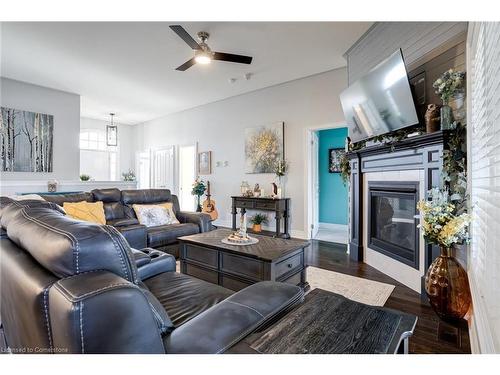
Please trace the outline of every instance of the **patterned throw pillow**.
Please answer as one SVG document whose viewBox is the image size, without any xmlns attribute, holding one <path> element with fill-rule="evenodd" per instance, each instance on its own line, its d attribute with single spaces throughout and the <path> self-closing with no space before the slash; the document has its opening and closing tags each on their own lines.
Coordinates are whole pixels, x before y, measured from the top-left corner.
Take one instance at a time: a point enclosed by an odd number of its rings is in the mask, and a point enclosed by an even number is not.
<svg viewBox="0 0 500 375">
<path fill-rule="evenodd" d="M 143 205 L 135 204 L 132 206 L 135 212 L 137 217 L 140 224 L 150 227 L 164 225 L 174 224 L 178 224 L 179 222 L 177 219 L 173 210 L 173 203 L 164 203 L 162 204 L 157 204 Z"/>
<path fill-rule="evenodd" d="M 68 216 L 78 220 L 86 221 L 95 223 L 100 224 L 106 224 L 105 214 L 102 201 L 96 202 L 90 202 L 83 201 L 75 203 L 65 202 L 63 204 L 63 208 Z"/>
</svg>

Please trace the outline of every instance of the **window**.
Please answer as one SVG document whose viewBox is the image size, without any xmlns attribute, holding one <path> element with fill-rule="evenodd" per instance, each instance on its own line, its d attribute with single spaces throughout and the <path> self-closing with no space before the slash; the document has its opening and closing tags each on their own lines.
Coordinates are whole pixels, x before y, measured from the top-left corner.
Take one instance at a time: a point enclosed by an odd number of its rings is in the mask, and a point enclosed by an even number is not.
<svg viewBox="0 0 500 375">
<path fill-rule="evenodd" d="M 118 147 L 114 146 L 107 146 L 106 141 L 106 132 L 98 129 L 85 129 L 80 132 L 80 174 L 88 174 L 93 180 L 100 181 L 115 181 L 119 179 L 118 172 Z"/>
</svg>

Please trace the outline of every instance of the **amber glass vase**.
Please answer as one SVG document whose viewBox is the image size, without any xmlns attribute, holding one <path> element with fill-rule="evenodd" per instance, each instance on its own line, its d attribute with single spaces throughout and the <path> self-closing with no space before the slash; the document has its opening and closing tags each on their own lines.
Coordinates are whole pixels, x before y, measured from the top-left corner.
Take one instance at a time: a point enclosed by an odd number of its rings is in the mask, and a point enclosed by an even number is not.
<svg viewBox="0 0 500 375">
<path fill-rule="evenodd" d="M 425 280 L 425 289 L 431 305 L 434 310 L 441 319 L 451 322 L 455 322 L 463 318 L 468 311 L 471 303 L 471 297 L 467 274 L 465 270 L 453 256 L 453 248 L 448 248 L 440 245 L 440 254 L 433 262 L 426 273 Z"/>
</svg>

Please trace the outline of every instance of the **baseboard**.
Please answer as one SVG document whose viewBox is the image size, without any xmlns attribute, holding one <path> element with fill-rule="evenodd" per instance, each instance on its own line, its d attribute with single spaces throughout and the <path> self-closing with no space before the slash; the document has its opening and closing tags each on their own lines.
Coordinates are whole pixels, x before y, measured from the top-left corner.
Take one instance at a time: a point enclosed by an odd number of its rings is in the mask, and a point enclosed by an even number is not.
<svg viewBox="0 0 500 375">
<path fill-rule="evenodd" d="M 469 332 L 471 348 L 471 352 L 474 354 L 495 354 L 496 352 L 494 341 L 491 332 L 490 324 L 489 324 L 487 312 L 481 292 L 475 279 L 473 271 L 471 269 L 468 273 L 473 305 L 473 312 L 471 318 L 471 322 L 469 326 Z"/>
<path fill-rule="evenodd" d="M 346 224 L 340 224 L 328 223 L 320 222 L 319 225 L 319 229 L 333 230 L 338 231 L 343 231 L 347 232 L 348 230 L 348 225 Z"/>
</svg>

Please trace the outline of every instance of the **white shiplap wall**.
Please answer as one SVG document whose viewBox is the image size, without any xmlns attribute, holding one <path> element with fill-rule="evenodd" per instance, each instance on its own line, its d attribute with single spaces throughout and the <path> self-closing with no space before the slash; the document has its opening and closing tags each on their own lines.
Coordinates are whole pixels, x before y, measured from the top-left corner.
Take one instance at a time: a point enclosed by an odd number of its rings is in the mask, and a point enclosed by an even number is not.
<svg viewBox="0 0 500 375">
<path fill-rule="evenodd" d="M 500 353 L 500 23 L 471 23 L 469 27 L 468 43 L 468 108 L 469 180 L 473 221 L 471 229 L 472 241 L 470 248 L 469 273 L 474 310 L 471 328 L 471 344 L 473 352 Z"/>
<path fill-rule="evenodd" d="M 446 42 L 467 31 L 467 22 L 377 22 L 346 52 L 345 56 L 348 63 L 348 79 L 350 84 L 358 79 L 383 60 L 395 52 L 398 48 L 402 49 L 406 65 L 409 66 Z"/>
</svg>

